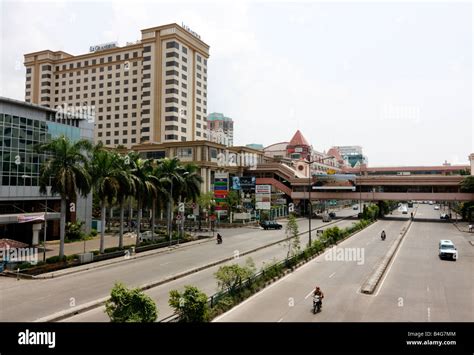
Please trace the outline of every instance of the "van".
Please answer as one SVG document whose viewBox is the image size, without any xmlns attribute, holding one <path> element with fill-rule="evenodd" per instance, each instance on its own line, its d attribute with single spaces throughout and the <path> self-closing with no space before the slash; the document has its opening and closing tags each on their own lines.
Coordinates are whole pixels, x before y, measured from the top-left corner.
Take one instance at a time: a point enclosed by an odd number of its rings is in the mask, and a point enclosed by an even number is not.
<svg viewBox="0 0 474 355">
<path fill-rule="evenodd" d="M 451 259 L 455 261 L 458 259 L 458 255 L 457 248 L 456 248 L 451 240 L 440 240 L 439 243 L 439 256 L 442 260 L 442 258 L 447 258 Z"/>
</svg>

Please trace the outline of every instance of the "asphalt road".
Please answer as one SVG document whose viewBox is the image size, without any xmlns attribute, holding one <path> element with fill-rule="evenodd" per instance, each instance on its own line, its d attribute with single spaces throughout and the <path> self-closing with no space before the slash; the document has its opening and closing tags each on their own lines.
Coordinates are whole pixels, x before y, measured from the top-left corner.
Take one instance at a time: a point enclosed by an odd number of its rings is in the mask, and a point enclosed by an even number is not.
<svg viewBox="0 0 474 355">
<path fill-rule="evenodd" d="M 212 241 L 192 246 L 183 246 L 162 254 L 153 255 L 133 260 L 126 260 L 122 262 L 53 279 L 39 280 L 21 280 L 14 282 L 0 278 L 0 321 L 33 321 L 66 309 L 86 303 L 108 296 L 113 285 L 117 281 L 123 282 L 129 287 L 136 287 L 153 281 L 160 280 L 193 268 L 198 267 L 223 258 L 235 255 L 235 250 L 241 253 L 284 238 L 285 234 L 284 229 L 279 231 L 267 231 L 251 228 L 240 228 L 238 232 L 230 230 L 222 230 L 224 242 L 221 246 Z M 307 230 L 308 220 L 300 220 L 298 224 L 302 232 Z M 349 209 L 338 212 L 338 216 L 351 215 L 355 212 Z M 324 225 L 321 220 L 313 219 L 313 228 Z"/>
<path fill-rule="evenodd" d="M 281 260 L 286 257 L 288 249 L 288 245 L 285 241 L 278 244 L 228 262 L 201 271 L 150 289 L 144 292 L 156 302 L 159 312 L 158 321 L 173 314 L 173 310 L 168 304 L 169 292 L 174 289 L 182 291 L 186 285 L 192 285 L 197 287 L 209 296 L 217 292 L 218 290 L 214 274 L 220 266 L 234 264 L 236 263 L 241 265 L 245 264 L 246 260 L 250 256 L 254 262 L 257 270 L 271 263 L 275 260 Z M 104 313 L 105 307 L 100 307 L 63 320 L 69 322 L 105 322 L 109 321 L 108 316 Z M 345 220 L 336 224 L 341 228 L 345 228 L 356 222 L 353 220 Z M 300 237 L 301 246 L 304 247 L 308 242 L 308 235 L 306 234 Z M 320 221 L 313 220 L 313 224 L 321 225 Z M 313 232 L 312 238 L 313 240 L 317 237 Z M 320 228 L 325 230 L 325 227 Z"/>
<path fill-rule="evenodd" d="M 223 322 L 259 321 L 268 322 L 320 322 L 363 321 L 446 321 L 474 321 L 474 247 L 469 244 L 464 233 L 458 231 L 451 223 L 435 222 L 414 222 L 411 226 L 376 292 L 372 295 L 362 294 L 358 291 L 377 263 L 389 248 L 390 243 L 407 222 L 399 220 L 382 220 L 337 246 L 345 250 L 364 250 L 364 263 L 360 265 L 355 261 L 348 258 L 343 261 L 328 260 L 329 252 L 322 255 L 241 304 L 216 320 Z M 438 259 L 438 239 L 451 239 L 458 248 L 459 260 L 455 262 Z M 325 294 L 323 311 L 315 316 L 311 313 L 312 302 L 311 293 L 317 283 Z M 415 215 L 425 218 L 439 218 L 439 212 L 429 205 L 420 205 Z M 383 228 L 387 234 L 387 240 L 383 243 L 378 236 Z M 397 218 L 398 210 L 393 215 Z"/>
</svg>

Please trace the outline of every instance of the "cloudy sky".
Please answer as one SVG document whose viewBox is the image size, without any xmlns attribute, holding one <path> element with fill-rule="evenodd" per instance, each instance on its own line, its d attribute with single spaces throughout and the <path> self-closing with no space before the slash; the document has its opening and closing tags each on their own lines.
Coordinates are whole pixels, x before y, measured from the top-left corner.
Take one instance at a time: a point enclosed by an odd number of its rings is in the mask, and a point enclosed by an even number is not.
<svg viewBox="0 0 474 355">
<path fill-rule="evenodd" d="M 235 120 L 235 145 L 258 143 L 265 145 L 288 140 L 298 128 L 318 151 L 328 150 L 332 145 L 362 145 L 371 165 L 418 165 L 441 164 L 446 160 L 453 164 L 465 164 L 469 153 L 474 152 L 472 113 L 473 90 L 472 59 L 473 8 L 470 2 L 384 2 L 238 1 L 86 1 L 67 2 L 22 1 L 1 1 L 0 95 L 24 100 L 25 71 L 22 54 L 45 49 L 60 50 L 76 55 L 87 53 L 90 45 L 118 40 L 120 46 L 141 39 L 141 29 L 174 22 L 190 26 L 210 47 L 208 97 L 208 112 L 222 112 Z"/>
</svg>

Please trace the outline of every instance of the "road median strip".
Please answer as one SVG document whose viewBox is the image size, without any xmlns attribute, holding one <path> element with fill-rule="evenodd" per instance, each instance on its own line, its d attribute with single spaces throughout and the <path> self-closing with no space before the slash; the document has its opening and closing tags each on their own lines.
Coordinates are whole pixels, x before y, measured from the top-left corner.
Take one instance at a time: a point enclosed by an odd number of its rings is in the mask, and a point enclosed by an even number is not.
<svg viewBox="0 0 474 355">
<path fill-rule="evenodd" d="M 406 226 L 404 226 L 398 236 L 395 240 L 390 247 L 388 251 L 382 259 L 373 270 L 366 282 L 362 285 L 361 289 L 361 293 L 368 294 L 373 294 L 394 255 L 412 223 L 412 220 L 409 220 Z"/>
<path fill-rule="evenodd" d="M 54 322 L 66 319 L 99 307 L 105 304 L 109 297 L 105 297 L 100 299 L 93 301 L 65 310 L 53 314 L 36 320 L 33 322 Z M 138 287 L 142 291 L 147 290 L 192 274 L 203 270 L 226 262 L 235 259 L 235 256 L 232 256 L 209 263 L 171 276 L 161 280 L 150 282 Z M 239 256 L 244 256 L 255 252 L 281 243 L 293 238 L 294 237 L 286 238 L 240 253 Z M 342 218 L 338 220 L 310 230 L 313 231 L 320 228 L 337 223 L 353 216 L 347 216 L 349 217 Z M 298 234 L 298 236 L 308 233 L 308 231 L 305 231 Z"/>
</svg>

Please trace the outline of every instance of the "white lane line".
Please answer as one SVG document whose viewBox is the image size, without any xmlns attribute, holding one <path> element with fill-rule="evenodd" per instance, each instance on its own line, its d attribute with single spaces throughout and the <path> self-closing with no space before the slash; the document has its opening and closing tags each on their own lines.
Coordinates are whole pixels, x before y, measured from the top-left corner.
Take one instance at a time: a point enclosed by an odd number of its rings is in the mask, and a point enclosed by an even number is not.
<svg viewBox="0 0 474 355">
<path fill-rule="evenodd" d="M 282 322 L 283 318 L 282 318 L 278 320 L 278 322 Z"/>
<path fill-rule="evenodd" d="M 430 307 L 428 307 L 427 310 L 428 321 L 431 321 L 431 316 Z"/>
<path fill-rule="evenodd" d="M 295 271 L 300 271 L 314 264 L 311 263 L 317 263 L 319 258 L 324 258 L 325 255 L 331 251 L 329 250 L 313 259 L 297 269 L 293 272 L 287 274 L 287 275 L 273 283 L 269 286 L 263 289 L 257 293 L 248 298 L 244 301 L 211 321 L 216 322 L 222 318 L 226 316 L 250 302 L 262 294 L 285 280 L 294 274 Z M 353 240 L 352 237 L 344 240 L 339 244 L 337 246 L 339 247 L 344 244 Z M 366 228 L 358 232 L 366 231 L 370 228 L 376 225 L 376 222 Z M 312 290 L 310 294 L 313 292 Z"/>
<path fill-rule="evenodd" d="M 333 273 L 328 277 L 331 278 L 337 273 L 335 272 Z"/>
<path fill-rule="evenodd" d="M 158 264 L 161 266 L 162 266 L 172 263 L 170 262 L 165 262 L 167 263 Z"/>
<path fill-rule="evenodd" d="M 309 294 L 305 296 L 305 300 L 306 299 L 311 295 L 313 294 L 314 290 L 312 290 Z"/>
<path fill-rule="evenodd" d="M 427 292 L 429 292 L 429 286 L 427 286 Z"/>
<path fill-rule="evenodd" d="M 395 254 L 392 258 L 388 267 L 385 271 L 385 274 L 380 284 L 377 288 L 377 290 L 375 294 L 372 296 L 377 296 L 380 290 L 381 290 L 385 280 L 390 272 L 391 269 L 397 257 L 399 252 L 402 248 L 403 244 L 407 238 L 407 236 L 411 228 L 412 224 L 411 224 L 409 228 L 406 232 L 405 237 L 404 235 L 403 239 L 399 245 L 397 250 Z"/>
</svg>

